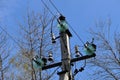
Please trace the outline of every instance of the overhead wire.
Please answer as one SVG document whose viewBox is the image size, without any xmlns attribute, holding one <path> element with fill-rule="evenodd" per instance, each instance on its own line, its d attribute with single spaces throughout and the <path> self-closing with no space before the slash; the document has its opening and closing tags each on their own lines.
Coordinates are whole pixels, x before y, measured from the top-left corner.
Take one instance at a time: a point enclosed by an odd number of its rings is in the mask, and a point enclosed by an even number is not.
<svg viewBox="0 0 120 80">
<path fill-rule="evenodd" d="M 23 47 L 13 38 L 14 37 L 10 35 L 4 28 L 0 26 L 0 29 L 4 31 L 16 44 L 21 48 Z"/>
<path fill-rule="evenodd" d="M 72 30 L 76 35 L 80 41 L 84 44 L 84 42 L 77 33 L 68 22 L 67 23 L 70 27 Z M 59 14 L 62 15 L 61 13 L 55 5 L 51 0 L 49 0 L 49 1 Z"/>
<path fill-rule="evenodd" d="M 48 10 L 56 19 L 57 17 L 49 8 L 43 0 L 40 1 L 43 3 L 43 4 Z"/>
<path fill-rule="evenodd" d="M 9 34 L 4 28 L 0 26 L 0 29 L 4 31 L 16 44 L 22 49 L 24 48 L 14 39 L 14 37 Z"/>
<path fill-rule="evenodd" d="M 59 14 L 61 14 L 61 13 L 57 8 L 54 3 L 50 0 L 49 1 Z"/>
<path fill-rule="evenodd" d="M 73 31 L 80 41 L 80 43 L 81 41 L 83 45 L 84 43 L 84 42 L 77 33 L 68 22 L 69 21 L 66 21 L 67 23 L 70 27 L 72 31 Z M 49 11 L 53 16 L 55 16 L 56 19 L 58 19 L 56 15 L 53 13 L 52 12 L 50 9 L 43 0 L 41 0 L 44 5 Z M 51 4 L 60 15 L 63 15 L 61 13 L 55 5 L 51 0 L 48 1 L 51 3 Z"/>
<path fill-rule="evenodd" d="M 67 23 L 72 30 L 76 35 L 78 38 L 82 43 L 83 45 L 84 43 L 84 42 L 80 37 L 78 34 L 72 27 L 68 22 L 67 20 Z"/>
<path fill-rule="evenodd" d="M 85 45 L 84 41 L 82 40 L 78 34 L 72 27 L 68 22 L 69 21 L 66 21 L 69 26 L 71 29 L 75 34 L 78 38 L 81 43 L 82 41 L 82 45 L 83 44 L 85 48 L 89 49 L 89 47 Z M 51 0 L 49 0 L 51 4 L 56 10 L 61 16 L 62 14 L 61 13 L 55 5 Z M 60 22 L 59 22 L 57 17 L 55 17 L 57 20 L 60 25 Z M 49 11 L 52 11 L 49 9 L 48 7 Z M 52 15 L 56 15 L 54 14 L 52 13 Z M 48 6 L 46 5 L 45 3 L 46 7 Z"/>
<path fill-rule="evenodd" d="M 84 42 L 80 37 L 78 34 L 72 27 L 68 22 L 69 21 L 66 21 L 69 26 L 71 29 L 75 34 L 78 38 L 81 43 L 82 41 L 82 43 L 85 47 Z M 45 2 L 42 0 L 41 0 L 43 4 L 49 11 L 53 16 L 55 16 L 56 19 L 58 19 L 56 15 L 52 12 Z M 48 1 L 51 3 L 51 4 L 60 15 L 63 15 L 61 13 L 55 5 L 51 0 Z"/>
<path fill-rule="evenodd" d="M 8 33 L 4 28 L 0 26 L 0 29 L 6 33 L 18 46 L 22 49 L 24 48 L 17 42 L 15 38 Z M 37 49 L 37 48 L 36 47 L 36 49 Z"/>
</svg>

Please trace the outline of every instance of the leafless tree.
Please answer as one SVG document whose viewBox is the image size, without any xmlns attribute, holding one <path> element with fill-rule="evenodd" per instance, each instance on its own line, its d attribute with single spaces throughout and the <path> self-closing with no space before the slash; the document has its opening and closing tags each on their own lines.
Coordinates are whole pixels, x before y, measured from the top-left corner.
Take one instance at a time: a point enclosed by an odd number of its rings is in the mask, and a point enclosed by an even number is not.
<svg viewBox="0 0 120 80">
<path fill-rule="evenodd" d="M 40 56 L 39 57 L 43 56 L 44 57 L 48 57 L 48 51 L 52 50 L 54 48 L 50 47 L 52 46 L 52 44 L 50 36 L 50 30 L 51 22 L 54 20 L 52 16 L 51 18 L 49 14 L 46 9 L 45 11 L 44 9 L 43 14 L 39 13 L 40 14 L 35 14 L 33 11 L 31 14 L 31 12 L 27 14 L 27 17 L 25 17 L 24 23 L 20 24 L 22 23 L 19 24 L 20 28 L 21 32 L 20 30 L 20 36 L 18 36 L 22 38 L 19 39 L 20 45 L 20 49 L 16 57 L 17 60 L 13 60 L 17 63 L 15 63 L 18 67 L 18 69 L 21 68 L 21 72 L 22 74 L 18 76 L 22 76 L 22 80 L 27 80 L 25 79 L 34 80 L 41 80 L 42 77 L 42 80 L 49 80 L 56 71 L 56 70 L 51 73 L 52 74 L 47 74 L 46 71 L 42 71 L 42 74 L 40 70 L 36 71 L 33 67 L 32 62 L 32 58 L 36 55 Z M 47 76 L 42 76 L 45 75 Z"/>
<path fill-rule="evenodd" d="M 90 62 L 90 64 L 93 64 L 91 65 L 94 69 L 95 67 L 95 71 L 93 75 L 95 75 L 92 77 L 96 79 L 94 80 L 120 80 L 120 75 L 119 77 L 120 73 L 120 35 L 119 37 L 120 33 L 119 32 L 115 30 L 115 26 L 114 29 L 111 25 L 111 19 L 106 20 L 108 21 L 100 21 L 96 22 L 96 26 L 93 30 L 93 27 L 90 31 L 90 32 L 95 39 L 95 43 L 97 44 L 97 51 L 96 53 L 97 55 L 95 59 L 91 59 Z"/>
<path fill-rule="evenodd" d="M 9 50 L 8 45 L 9 47 L 7 39 L 7 35 L 4 31 L 0 31 L 0 80 L 5 80 L 6 76 L 5 74 L 7 71 L 9 67 L 9 63 L 7 61 L 9 56 L 9 52 L 8 54 Z"/>
</svg>

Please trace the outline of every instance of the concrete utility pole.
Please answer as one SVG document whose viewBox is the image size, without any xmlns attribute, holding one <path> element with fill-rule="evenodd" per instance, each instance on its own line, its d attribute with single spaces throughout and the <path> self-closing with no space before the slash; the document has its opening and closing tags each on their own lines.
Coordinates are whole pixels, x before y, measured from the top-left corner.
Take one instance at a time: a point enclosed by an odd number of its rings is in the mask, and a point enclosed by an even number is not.
<svg viewBox="0 0 120 80">
<path fill-rule="evenodd" d="M 88 59 L 97 56 L 94 54 L 90 55 L 86 55 L 84 56 L 71 59 L 70 47 L 69 38 L 68 34 L 65 32 L 60 32 L 60 37 L 61 51 L 61 62 L 56 63 L 44 66 L 43 68 L 42 66 L 42 70 L 44 70 L 52 68 L 59 66 L 61 66 L 62 71 L 57 73 L 59 74 L 58 75 L 60 76 L 59 80 L 74 80 L 72 76 L 71 65 L 72 62 L 76 62 L 82 60 Z"/>
<path fill-rule="evenodd" d="M 60 75 L 60 79 L 58 80 L 72 80 L 72 76 L 71 67 L 71 56 L 70 49 L 69 38 L 68 34 L 65 33 L 65 32 L 61 32 L 63 33 L 60 33 L 60 37 L 61 51 L 61 55 L 62 67 L 61 65 L 62 71 L 58 73 Z"/>
</svg>

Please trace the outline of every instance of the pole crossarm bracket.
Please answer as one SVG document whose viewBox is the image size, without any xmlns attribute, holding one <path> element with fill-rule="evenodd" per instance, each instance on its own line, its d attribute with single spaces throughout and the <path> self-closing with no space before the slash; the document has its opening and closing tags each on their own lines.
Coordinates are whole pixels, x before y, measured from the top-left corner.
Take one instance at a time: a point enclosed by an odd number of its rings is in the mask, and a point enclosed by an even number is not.
<svg viewBox="0 0 120 80">
<path fill-rule="evenodd" d="M 96 54 L 92 54 L 94 55 L 87 55 L 80 57 L 71 59 L 71 63 L 74 62 L 87 59 L 91 58 L 96 56 Z M 44 66 L 43 68 L 42 66 L 42 70 L 44 70 L 52 68 L 59 66 L 63 65 L 62 64 L 62 62 L 57 62 L 59 63 L 56 63 Z"/>
<path fill-rule="evenodd" d="M 91 58 L 96 56 L 96 54 L 92 54 L 94 55 L 87 55 L 80 57 L 71 59 L 71 62 L 74 62 L 87 59 Z"/>
<path fill-rule="evenodd" d="M 44 66 L 43 68 L 42 66 L 42 70 L 44 70 L 52 68 L 59 66 L 63 65 L 62 64 L 62 62 L 57 62 L 59 63 L 56 63 Z"/>
</svg>

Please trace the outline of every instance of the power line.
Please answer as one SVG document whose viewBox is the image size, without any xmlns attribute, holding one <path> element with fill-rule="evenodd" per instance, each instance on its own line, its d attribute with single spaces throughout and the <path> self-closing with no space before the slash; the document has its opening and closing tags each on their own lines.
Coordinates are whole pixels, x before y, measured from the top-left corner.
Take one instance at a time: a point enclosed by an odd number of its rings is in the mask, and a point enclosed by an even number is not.
<svg viewBox="0 0 120 80">
<path fill-rule="evenodd" d="M 43 3 L 43 4 L 53 16 L 57 18 L 57 17 L 49 8 L 43 0 L 40 1 Z"/>
<path fill-rule="evenodd" d="M 49 0 L 49 1 L 59 14 L 61 14 L 61 13 L 55 5 L 51 0 Z"/>
<path fill-rule="evenodd" d="M 22 48 L 20 44 L 13 38 L 14 37 L 10 35 L 4 28 L 0 26 L 0 29 L 4 31 L 16 44 L 21 48 Z"/>
<path fill-rule="evenodd" d="M 80 43 L 81 41 L 84 46 L 84 42 L 77 33 L 68 22 L 67 22 L 71 29 L 73 31 L 80 41 Z M 41 0 L 43 4 L 49 11 L 53 16 L 55 16 L 56 19 L 58 19 L 56 15 L 52 12 L 45 2 L 42 0 Z M 58 9 L 51 0 L 49 0 L 52 5 L 59 14 L 61 15 L 60 11 Z"/>
<path fill-rule="evenodd" d="M 84 44 L 84 42 L 77 33 L 68 22 L 67 23 L 72 30 L 76 35 L 80 41 Z"/>
</svg>

